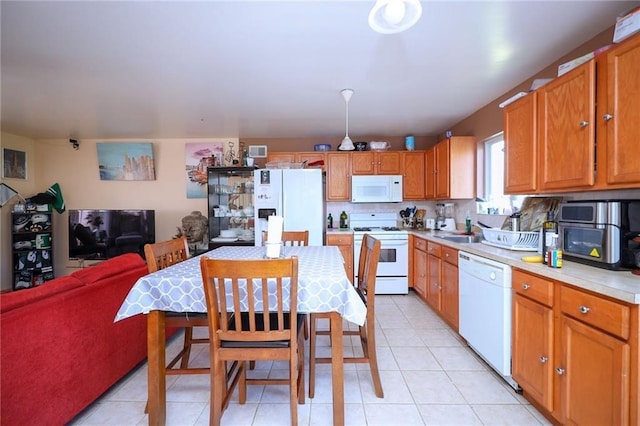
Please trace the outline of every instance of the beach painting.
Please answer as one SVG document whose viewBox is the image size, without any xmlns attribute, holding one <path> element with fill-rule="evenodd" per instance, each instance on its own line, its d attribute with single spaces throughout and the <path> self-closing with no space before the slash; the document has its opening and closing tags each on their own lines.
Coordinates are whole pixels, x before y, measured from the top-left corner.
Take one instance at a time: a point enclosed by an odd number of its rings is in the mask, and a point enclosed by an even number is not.
<svg viewBox="0 0 640 426">
<path fill-rule="evenodd" d="M 128 181 L 155 180 L 155 169 L 152 143 L 104 143 L 97 143 L 99 171 L 101 180 L 123 180 Z"/>
<path fill-rule="evenodd" d="M 185 174 L 187 198 L 207 198 L 207 167 L 216 167 L 224 165 L 224 142 L 197 142 L 185 144 Z"/>
</svg>

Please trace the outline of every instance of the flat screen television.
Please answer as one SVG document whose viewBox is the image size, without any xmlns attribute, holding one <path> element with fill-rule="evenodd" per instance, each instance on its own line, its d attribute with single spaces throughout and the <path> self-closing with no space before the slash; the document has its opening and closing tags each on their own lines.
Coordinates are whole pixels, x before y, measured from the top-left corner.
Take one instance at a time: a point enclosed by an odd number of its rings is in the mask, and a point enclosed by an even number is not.
<svg viewBox="0 0 640 426">
<path fill-rule="evenodd" d="M 69 214 L 69 259 L 102 260 L 126 253 L 138 253 L 144 257 L 144 244 L 155 242 L 155 210 L 111 210 L 89 209 L 70 209 Z"/>
</svg>

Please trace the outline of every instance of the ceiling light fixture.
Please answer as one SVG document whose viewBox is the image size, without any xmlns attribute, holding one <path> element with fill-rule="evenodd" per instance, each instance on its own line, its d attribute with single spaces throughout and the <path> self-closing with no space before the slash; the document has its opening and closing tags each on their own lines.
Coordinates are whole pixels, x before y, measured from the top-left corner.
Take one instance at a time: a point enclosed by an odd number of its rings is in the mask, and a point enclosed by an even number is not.
<svg viewBox="0 0 640 426">
<path fill-rule="evenodd" d="M 345 137 L 339 146 L 337 150 L 349 151 L 354 150 L 355 146 L 349 136 L 348 132 L 349 128 L 349 124 L 348 103 L 352 96 L 354 91 L 351 89 L 344 89 L 340 92 L 346 103 L 346 124 Z"/>
<path fill-rule="evenodd" d="M 377 0 L 369 15 L 368 21 L 371 28 L 377 32 L 383 34 L 392 34 L 401 32 L 406 30 L 413 26 L 419 19 L 422 13 L 422 8 L 419 0 Z"/>
</svg>

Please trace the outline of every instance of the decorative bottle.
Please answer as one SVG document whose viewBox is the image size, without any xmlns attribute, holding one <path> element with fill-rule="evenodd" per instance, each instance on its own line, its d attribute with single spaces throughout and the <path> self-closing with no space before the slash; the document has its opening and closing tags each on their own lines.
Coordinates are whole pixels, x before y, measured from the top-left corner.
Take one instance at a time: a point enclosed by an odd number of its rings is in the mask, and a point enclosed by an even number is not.
<svg viewBox="0 0 640 426">
<path fill-rule="evenodd" d="M 347 221 L 348 216 L 347 215 L 345 211 L 342 211 L 341 215 L 340 213 L 340 227 L 341 229 L 345 229 L 348 228 Z"/>
</svg>

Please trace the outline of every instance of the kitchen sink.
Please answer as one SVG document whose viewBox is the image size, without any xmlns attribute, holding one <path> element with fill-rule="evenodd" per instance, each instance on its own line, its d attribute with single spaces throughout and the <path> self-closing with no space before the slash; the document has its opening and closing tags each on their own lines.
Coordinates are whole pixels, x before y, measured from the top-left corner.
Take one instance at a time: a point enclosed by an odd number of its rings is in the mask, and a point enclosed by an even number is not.
<svg viewBox="0 0 640 426">
<path fill-rule="evenodd" d="M 439 238 L 449 241 L 457 243 L 476 243 L 481 241 L 482 237 L 479 235 L 470 235 L 448 234 L 439 234 L 434 237 Z"/>
</svg>

